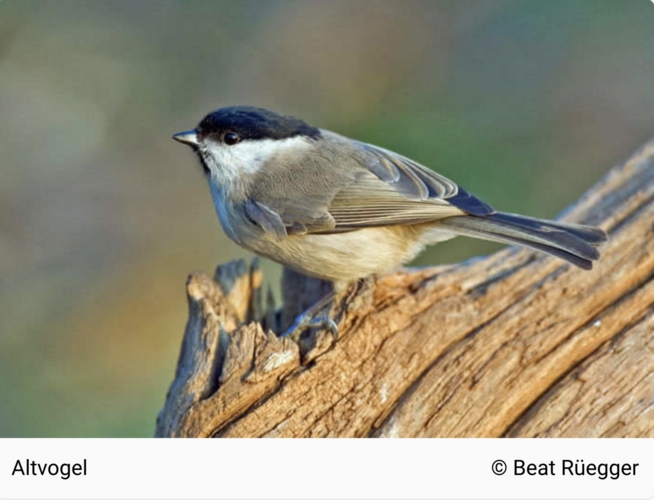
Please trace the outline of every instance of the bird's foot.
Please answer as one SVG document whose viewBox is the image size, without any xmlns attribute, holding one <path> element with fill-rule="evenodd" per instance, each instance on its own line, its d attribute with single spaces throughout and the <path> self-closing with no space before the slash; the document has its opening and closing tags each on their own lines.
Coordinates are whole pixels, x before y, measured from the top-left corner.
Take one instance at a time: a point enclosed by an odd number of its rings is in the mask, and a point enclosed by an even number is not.
<svg viewBox="0 0 654 500">
<path fill-rule="evenodd" d="M 335 296 L 335 292 L 330 292 L 315 304 L 311 307 L 299 315 L 288 329 L 279 336 L 284 337 L 290 337 L 297 341 L 302 333 L 309 328 L 326 328 L 333 334 L 335 341 L 338 337 L 338 327 L 334 320 L 329 317 L 329 308 L 326 314 L 318 315 L 331 305 Z"/>
<path fill-rule="evenodd" d="M 282 337 L 290 337 L 297 341 L 300 335 L 306 330 L 310 328 L 324 328 L 329 330 L 334 337 L 334 340 L 337 340 L 339 331 L 336 323 L 328 316 L 322 316 L 314 317 L 309 310 L 297 317 L 293 324 L 286 331 L 281 334 Z"/>
</svg>

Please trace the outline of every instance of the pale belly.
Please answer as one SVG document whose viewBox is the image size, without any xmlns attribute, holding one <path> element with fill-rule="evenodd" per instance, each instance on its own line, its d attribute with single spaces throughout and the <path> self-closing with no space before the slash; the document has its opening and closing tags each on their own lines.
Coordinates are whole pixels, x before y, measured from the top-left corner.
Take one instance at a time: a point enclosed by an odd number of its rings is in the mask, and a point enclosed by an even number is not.
<svg viewBox="0 0 654 500">
<path fill-rule="evenodd" d="M 390 271 L 411 260 L 427 245 L 451 238 L 452 234 L 435 231 L 424 226 L 397 226 L 389 228 L 367 228 L 351 232 L 325 235 L 309 235 L 291 236 L 282 240 L 271 240 L 264 238 L 250 248 L 260 255 L 265 256 L 301 273 L 318 278 L 339 282 L 348 282 L 371 275 Z"/>
</svg>

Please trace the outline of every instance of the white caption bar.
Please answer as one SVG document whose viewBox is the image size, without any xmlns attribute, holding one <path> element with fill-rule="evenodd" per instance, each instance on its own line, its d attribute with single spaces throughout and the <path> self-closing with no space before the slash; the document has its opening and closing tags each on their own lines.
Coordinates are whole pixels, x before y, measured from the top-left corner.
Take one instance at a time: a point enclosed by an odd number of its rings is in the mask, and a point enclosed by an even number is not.
<svg viewBox="0 0 654 500">
<path fill-rule="evenodd" d="M 255 499 L 347 498 L 354 499 L 448 498 L 453 499 L 647 499 L 654 497 L 654 442 L 648 439 L 630 440 L 570 439 L 492 440 L 473 439 L 365 440 L 247 440 L 5 439 L 0 441 L 0 499 L 206 499 L 210 498 Z"/>
</svg>

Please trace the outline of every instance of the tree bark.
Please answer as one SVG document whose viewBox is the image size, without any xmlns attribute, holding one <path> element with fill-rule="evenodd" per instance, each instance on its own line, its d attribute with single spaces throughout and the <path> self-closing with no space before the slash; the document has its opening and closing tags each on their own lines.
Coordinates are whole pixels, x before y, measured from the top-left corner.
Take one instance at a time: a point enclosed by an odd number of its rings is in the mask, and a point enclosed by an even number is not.
<svg viewBox="0 0 654 500">
<path fill-rule="evenodd" d="M 565 220 L 601 226 L 611 238 L 600 250 L 603 255 L 591 272 L 579 270 L 564 262 L 525 249 L 508 248 L 487 257 L 447 266 L 405 270 L 362 283 L 337 298 L 329 314 L 339 323 L 340 335 L 336 341 L 328 331 L 308 332 L 298 341 L 277 337 L 269 328 L 282 329 L 301 311 L 327 292 L 327 284 L 286 271 L 283 284 L 284 302 L 281 312 L 274 312 L 269 294 L 264 298 L 260 269 L 240 261 L 219 267 L 214 279 L 198 273 L 190 276 L 187 285 L 189 316 L 177 370 L 157 423 L 156 436 L 251 437 L 265 436 L 294 437 L 354 436 L 401 437 L 654 436 L 654 140 L 608 174 L 563 215 Z"/>
</svg>

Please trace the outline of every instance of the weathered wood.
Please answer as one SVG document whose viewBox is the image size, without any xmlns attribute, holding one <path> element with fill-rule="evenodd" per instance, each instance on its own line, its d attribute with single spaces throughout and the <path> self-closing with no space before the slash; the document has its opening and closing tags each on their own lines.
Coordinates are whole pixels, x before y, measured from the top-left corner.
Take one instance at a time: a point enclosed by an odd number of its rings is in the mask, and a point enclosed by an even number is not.
<svg viewBox="0 0 654 500">
<path fill-rule="evenodd" d="M 189 317 L 176 376 L 158 420 L 156 436 L 446 436 L 654 436 L 654 140 L 610 173 L 564 214 L 566 220 L 598 225 L 608 232 L 611 240 L 601 248 L 602 257 L 591 272 L 581 271 L 561 261 L 523 249 L 508 248 L 490 256 L 454 265 L 397 272 L 359 285 L 337 298 L 330 314 L 339 322 L 340 336 L 336 343 L 328 332 L 306 335 L 297 343 L 266 332 L 257 319 L 278 330 L 327 290 L 323 283 L 287 273 L 284 284 L 285 305 L 277 316 L 261 304 L 261 275 L 257 267 L 248 270 L 243 262 L 221 266 L 214 281 L 203 275 L 192 275 L 188 281 Z"/>
</svg>

